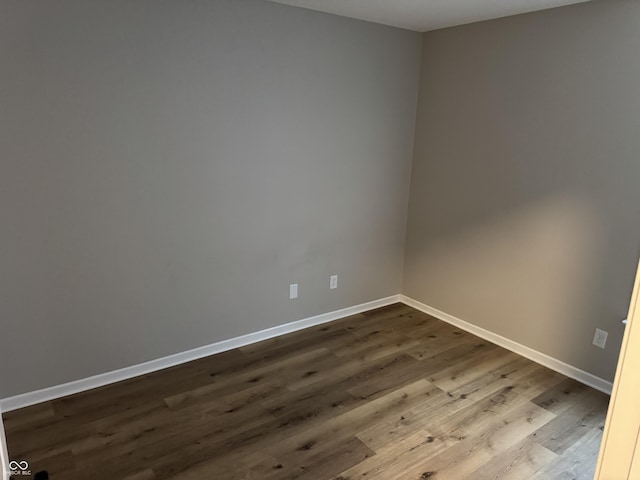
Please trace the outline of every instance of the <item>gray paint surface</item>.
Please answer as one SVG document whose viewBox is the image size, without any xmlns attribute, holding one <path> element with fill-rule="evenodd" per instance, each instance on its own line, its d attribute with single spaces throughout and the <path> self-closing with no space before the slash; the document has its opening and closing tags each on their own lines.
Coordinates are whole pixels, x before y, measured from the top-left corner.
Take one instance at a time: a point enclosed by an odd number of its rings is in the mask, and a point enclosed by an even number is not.
<svg viewBox="0 0 640 480">
<path fill-rule="evenodd" d="M 613 378 L 640 247 L 640 97 L 639 93 L 640 1 L 614 0 L 589 3 L 428 33 L 423 38 L 422 65 L 405 259 L 404 293 L 422 302 L 604 378 Z M 610 333 L 605 351 L 590 345 L 596 326 Z"/>
<path fill-rule="evenodd" d="M 0 210 L 0 331 L 6 340 L 0 354 L 0 398 L 116 369 L 261 329 L 400 292 L 600 376 L 612 379 L 638 253 L 640 203 L 637 192 L 640 110 L 639 3 L 631 0 L 603 1 L 425 34 L 405 256 L 405 226 L 414 124 L 420 36 L 404 31 L 254 0 L 191 2 L 3 2 L 0 6 Z M 590 346 L 595 326 L 610 332 L 606 351 Z M 300 299 L 288 301 L 288 283 L 300 283 Z M 340 274 L 339 290 L 328 290 L 328 275 Z"/>
<path fill-rule="evenodd" d="M 257 0 L 97 2 L 59 0 L 55 2 L 5 1 L 0 6 L 0 222 L 0 317 L 3 347 L 0 351 L 0 398 L 90 376 L 318 314 L 400 293 L 409 179 L 418 81 L 420 36 L 415 33 Z M 299 299 L 288 300 L 288 284 L 299 282 Z M 339 290 L 328 290 L 329 274 L 339 274 Z"/>
</svg>

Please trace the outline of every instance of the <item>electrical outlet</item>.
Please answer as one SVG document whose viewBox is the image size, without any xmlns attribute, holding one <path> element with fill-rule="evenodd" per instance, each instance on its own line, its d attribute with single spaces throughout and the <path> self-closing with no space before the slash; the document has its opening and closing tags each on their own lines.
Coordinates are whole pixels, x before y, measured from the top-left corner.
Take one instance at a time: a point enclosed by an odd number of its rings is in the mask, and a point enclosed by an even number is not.
<svg viewBox="0 0 640 480">
<path fill-rule="evenodd" d="M 331 275 L 330 278 L 330 289 L 337 289 L 338 283 L 338 275 Z"/>
<path fill-rule="evenodd" d="M 593 345 L 603 349 L 605 348 L 606 340 L 607 340 L 608 332 L 604 331 L 600 329 L 596 328 L 593 340 Z"/>
<path fill-rule="evenodd" d="M 289 297 L 290 299 L 294 299 L 298 297 L 298 284 L 291 284 L 290 286 L 289 293 Z"/>
</svg>

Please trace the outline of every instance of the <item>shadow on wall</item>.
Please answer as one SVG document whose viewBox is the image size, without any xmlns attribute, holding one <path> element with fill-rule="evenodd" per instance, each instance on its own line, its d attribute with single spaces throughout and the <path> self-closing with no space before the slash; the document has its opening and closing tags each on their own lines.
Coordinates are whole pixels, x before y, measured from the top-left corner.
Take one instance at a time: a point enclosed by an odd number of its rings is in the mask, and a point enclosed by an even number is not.
<svg viewBox="0 0 640 480">
<path fill-rule="evenodd" d="M 609 339 L 610 347 L 616 353 L 599 359 L 605 352 L 594 352 L 590 338 L 597 323 L 593 323 L 593 309 L 602 269 L 604 227 L 596 210 L 578 195 L 556 194 L 521 206 L 505 215 L 491 217 L 470 227 L 451 229 L 446 234 L 433 237 L 410 254 L 412 265 L 407 268 L 407 292 L 411 297 L 419 291 L 430 305 L 598 375 L 611 378 L 616 366 L 609 359 L 617 356 L 615 332 Z"/>
</svg>

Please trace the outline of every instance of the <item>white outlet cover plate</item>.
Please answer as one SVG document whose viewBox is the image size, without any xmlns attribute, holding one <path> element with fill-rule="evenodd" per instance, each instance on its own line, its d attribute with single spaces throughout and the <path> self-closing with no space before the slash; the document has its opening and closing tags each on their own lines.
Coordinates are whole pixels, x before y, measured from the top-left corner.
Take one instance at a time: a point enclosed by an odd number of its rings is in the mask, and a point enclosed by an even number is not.
<svg viewBox="0 0 640 480">
<path fill-rule="evenodd" d="M 338 275 L 331 275 L 330 278 L 330 289 L 336 289 L 338 285 Z"/>
<path fill-rule="evenodd" d="M 606 341 L 609 333 L 600 329 L 596 328 L 593 340 L 593 345 L 605 349 Z"/>
<path fill-rule="evenodd" d="M 289 297 L 290 299 L 294 299 L 298 297 L 298 284 L 291 284 L 290 286 L 289 293 Z"/>
</svg>

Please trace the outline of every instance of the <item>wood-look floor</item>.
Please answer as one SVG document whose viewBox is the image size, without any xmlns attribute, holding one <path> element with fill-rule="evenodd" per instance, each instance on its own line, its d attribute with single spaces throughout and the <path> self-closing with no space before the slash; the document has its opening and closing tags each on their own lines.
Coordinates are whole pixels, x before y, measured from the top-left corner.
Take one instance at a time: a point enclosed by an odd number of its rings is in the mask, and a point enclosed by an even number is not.
<svg viewBox="0 0 640 480">
<path fill-rule="evenodd" d="M 546 480 L 592 479 L 609 397 L 523 358 L 401 304 L 397 304 L 98 389 L 4 414 L 10 459 L 28 461 L 33 472 L 47 469 L 52 480 L 122 480 L 185 479 L 264 480 L 279 479 L 338 480 L 427 479 L 434 480 L 481 479 Z"/>
</svg>

